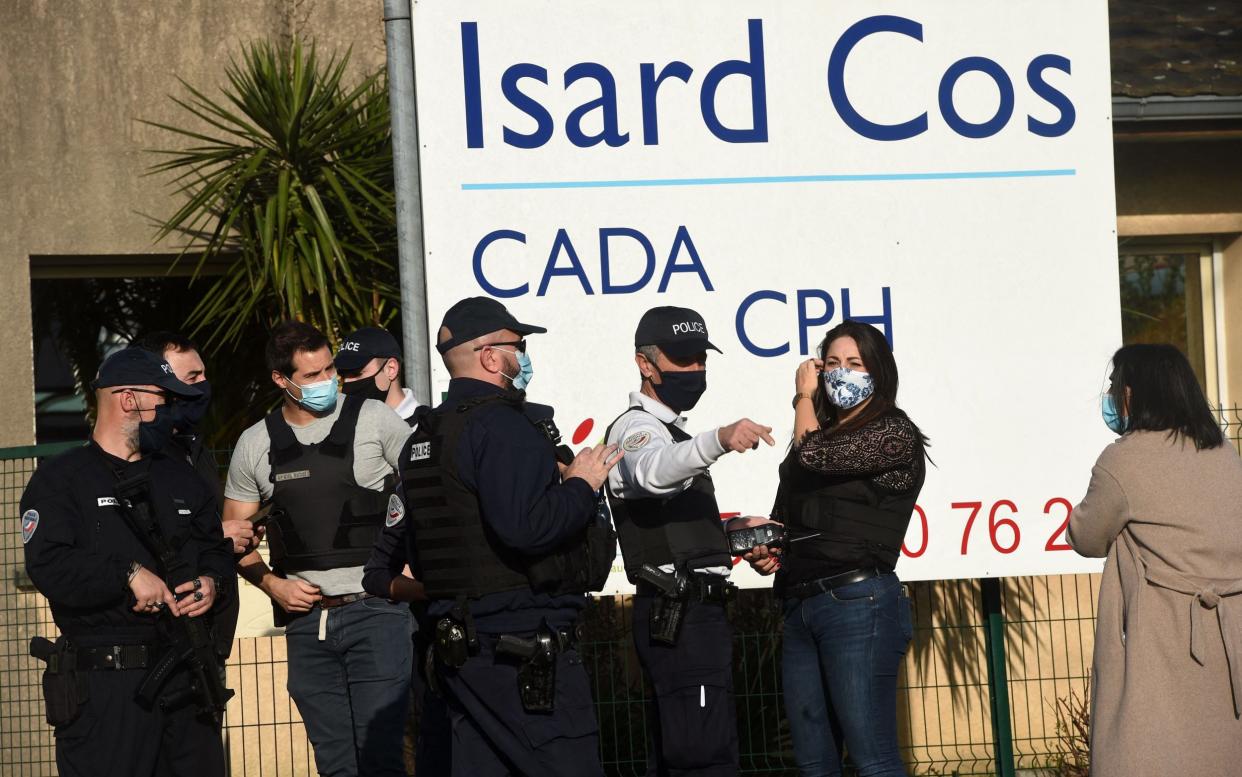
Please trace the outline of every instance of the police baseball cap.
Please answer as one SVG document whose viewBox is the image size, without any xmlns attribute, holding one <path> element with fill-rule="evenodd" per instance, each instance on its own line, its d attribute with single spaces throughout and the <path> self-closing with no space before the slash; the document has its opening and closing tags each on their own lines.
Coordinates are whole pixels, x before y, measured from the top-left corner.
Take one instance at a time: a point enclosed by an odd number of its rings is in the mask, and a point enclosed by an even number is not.
<svg viewBox="0 0 1242 777">
<path fill-rule="evenodd" d="M 497 300 L 486 297 L 470 297 L 457 302 L 446 311 L 440 328 L 447 330 L 449 338 L 436 346 L 439 353 L 444 354 L 453 348 L 487 334 L 506 329 L 513 331 L 521 336 L 547 332 L 546 328 L 518 322 L 514 316 Z"/>
<path fill-rule="evenodd" d="M 395 338 L 386 330 L 374 327 L 365 327 L 351 333 L 344 338 L 334 360 L 337 371 L 350 372 L 361 370 L 374 358 L 391 358 L 402 359 L 402 353 Z"/>
<path fill-rule="evenodd" d="M 640 319 L 635 334 L 635 348 L 655 344 L 668 356 L 676 358 L 686 357 L 712 350 L 721 351 L 708 340 L 707 327 L 701 315 L 692 309 L 670 306 L 650 308 Z"/>
<path fill-rule="evenodd" d="M 109 387 L 155 385 L 175 395 L 185 398 L 196 398 L 201 396 L 202 392 L 194 386 L 184 383 L 177 378 L 170 365 L 159 355 L 138 347 L 129 347 L 111 354 L 101 365 L 96 379 L 90 385 L 96 390 Z"/>
</svg>

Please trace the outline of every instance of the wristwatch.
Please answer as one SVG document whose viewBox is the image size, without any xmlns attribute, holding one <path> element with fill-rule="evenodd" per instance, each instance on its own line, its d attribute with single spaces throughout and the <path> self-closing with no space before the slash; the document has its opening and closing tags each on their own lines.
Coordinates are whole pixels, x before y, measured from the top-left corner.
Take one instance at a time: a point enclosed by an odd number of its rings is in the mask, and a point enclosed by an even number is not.
<svg viewBox="0 0 1242 777">
<path fill-rule="evenodd" d="M 795 410 L 798 403 L 801 399 L 812 399 L 812 395 L 803 392 L 799 392 L 794 395 L 791 405 Z"/>
</svg>

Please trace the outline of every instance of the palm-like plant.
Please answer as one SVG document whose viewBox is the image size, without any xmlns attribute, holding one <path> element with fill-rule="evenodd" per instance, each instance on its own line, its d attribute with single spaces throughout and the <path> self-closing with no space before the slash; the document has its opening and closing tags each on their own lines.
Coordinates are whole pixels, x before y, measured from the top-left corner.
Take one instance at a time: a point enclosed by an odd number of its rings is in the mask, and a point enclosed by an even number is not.
<svg viewBox="0 0 1242 777">
<path fill-rule="evenodd" d="M 225 69 L 228 85 L 215 100 L 181 79 L 188 96 L 171 98 L 193 118 L 194 129 L 147 121 L 193 144 L 187 149 L 153 151 L 167 158 L 150 168 L 152 174 L 175 174 L 174 186 L 188 201 L 159 225 L 157 240 L 176 234 L 190 239 L 177 258 L 197 256 L 196 274 L 209 259 L 234 256 L 227 272 L 214 282 L 187 318 L 190 330 L 205 333 L 206 345 L 236 346 L 248 328 L 290 317 L 311 322 L 333 337 L 360 325 L 386 325 L 393 317 L 399 297 L 395 280 L 396 233 L 388 98 L 381 71 L 348 88 L 344 82 L 350 53 L 321 62 L 314 48 L 296 41 L 284 44 L 255 43 Z"/>
</svg>

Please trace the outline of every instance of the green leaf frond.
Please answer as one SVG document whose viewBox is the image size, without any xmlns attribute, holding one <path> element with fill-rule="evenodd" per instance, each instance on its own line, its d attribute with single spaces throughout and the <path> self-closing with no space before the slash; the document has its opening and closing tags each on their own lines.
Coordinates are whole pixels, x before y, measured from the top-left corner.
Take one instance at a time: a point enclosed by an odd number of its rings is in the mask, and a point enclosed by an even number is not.
<svg viewBox="0 0 1242 777">
<path fill-rule="evenodd" d="M 382 70 L 350 83 L 350 52 L 323 57 L 314 45 L 295 40 L 287 43 L 255 42 L 243 48 L 225 64 L 218 96 L 178 78 L 183 93 L 169 97 L 181 113 L 181 121 L 141 121 L 170 135 L 170 147 L 147 149 L 155 159 L 146 174 L 163 178 L 173 194 L 172 214 L 155 220 L 155 241 L 174 239 L 180 248 L 176 261 L 193 257 L 196 277 L 211 258 L 231 257 L 228 271 L 214 280 L 187 317 L 187 327 L 208 346 L 235 346 L 251 327 L 268 327 L 284 317 L 311 321 L 334 338 L 354 327 L 392 322 L 399 304 L 390 118 L 385 78 Z"/>
</svg>

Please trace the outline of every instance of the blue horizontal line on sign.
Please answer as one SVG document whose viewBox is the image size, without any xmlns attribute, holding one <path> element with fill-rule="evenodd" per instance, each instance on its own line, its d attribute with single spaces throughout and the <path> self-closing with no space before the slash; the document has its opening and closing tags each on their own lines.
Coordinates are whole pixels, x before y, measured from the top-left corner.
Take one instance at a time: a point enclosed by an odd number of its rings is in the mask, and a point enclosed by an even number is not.
<svg viewBox="0 0 1242 777">
<path fill-rule="evenodd" d="M 465 191 L 615 188 L 664 187 L 673 186 L 706 186 L 795 183 L 826 183 L 892 181 L 964 180 L 1055 177 L 1076 175 L 1076 169 L 1054 169 L 883 173 L 757 176 L 633 179 L 611 180 L 549 181 L 463 183 L 460 188 Z"/>
</svg>

